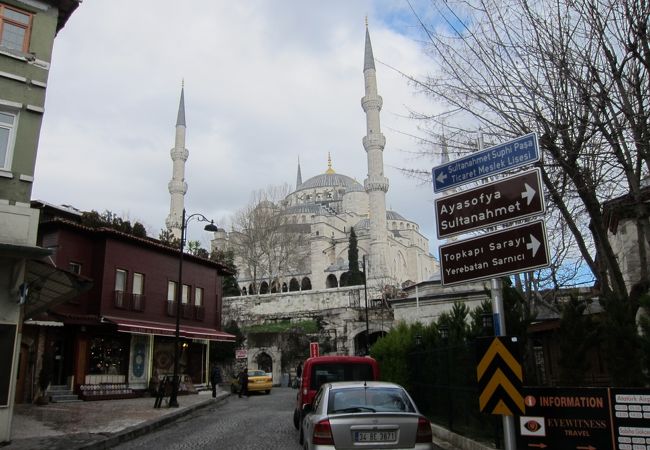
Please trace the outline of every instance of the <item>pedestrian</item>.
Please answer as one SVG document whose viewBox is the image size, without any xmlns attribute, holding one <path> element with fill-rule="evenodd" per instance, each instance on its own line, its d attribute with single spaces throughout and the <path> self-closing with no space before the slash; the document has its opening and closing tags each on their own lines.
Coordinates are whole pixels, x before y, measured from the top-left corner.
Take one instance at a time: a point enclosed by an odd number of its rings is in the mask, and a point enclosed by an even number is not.
<svg viewBox="0 0 650 450">
<path fill-rule="evenodd" d="M 249 396 L 248 389 L 248 372 L 246 368 L 242 368 L 238 378 L 240 383 L 239 398 L 241 398 L 243 394 L 247 397 Z"/>
<path fill-rule="evenodd" d="M 217 391 L 219 385 L 222 381 L 221 371 L 217 365 L 214 365 L 212 369 L 211 374 L 210 380 L 212 387 L 212 398 L 216 398 Z"/>
<path fill-rule="evenodd" d="M 296 369 L 296 375 L 298 379 L 300 379 L 302 374 L 302 361 L 300 361 Z"/>
</svg>

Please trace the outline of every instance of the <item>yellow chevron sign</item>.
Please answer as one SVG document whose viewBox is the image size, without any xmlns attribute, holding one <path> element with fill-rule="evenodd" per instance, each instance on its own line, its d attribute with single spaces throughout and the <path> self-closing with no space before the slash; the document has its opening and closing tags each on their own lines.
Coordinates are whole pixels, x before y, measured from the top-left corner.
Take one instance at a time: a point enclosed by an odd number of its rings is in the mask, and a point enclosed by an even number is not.
<svg viewBox="0 0 650 450">
<path fill-rule="evenodd" d="M 524 399 L 522 393 L 523 373 L 521 364 L 518 356 L 517 339 L 513 337 L 499 336 L 493 338 L 477 340 L 477 352 L 478 358 L 477 375 L 480 391 L 479 401 L 480 411 L 492 414 L 508 415 L 523 414 L 525 410 Z"/>
</svg>

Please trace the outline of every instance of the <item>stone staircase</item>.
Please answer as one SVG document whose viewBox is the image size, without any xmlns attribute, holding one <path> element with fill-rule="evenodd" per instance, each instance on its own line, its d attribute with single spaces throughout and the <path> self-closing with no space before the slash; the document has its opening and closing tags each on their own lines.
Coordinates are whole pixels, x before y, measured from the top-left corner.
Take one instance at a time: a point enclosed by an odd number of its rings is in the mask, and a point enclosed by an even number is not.
<svg viewBox="0 0 650 450">
<path fill-rule="evenodd" d="M 66 385 L 50 385 L 47 394 L 49 397 L 51 402 L 56 403 L 82 402 L 77 395 L 73 394 L 72 390 Z"/>
</svg>

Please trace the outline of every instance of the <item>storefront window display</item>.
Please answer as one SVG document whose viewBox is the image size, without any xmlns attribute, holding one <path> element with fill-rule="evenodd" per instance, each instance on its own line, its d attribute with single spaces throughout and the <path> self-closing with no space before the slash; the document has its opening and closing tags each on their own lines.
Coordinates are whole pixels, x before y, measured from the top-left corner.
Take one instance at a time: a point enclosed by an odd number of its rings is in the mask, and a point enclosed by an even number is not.
<svg viewBox="0 0 650 450">
<path fill-rule="evenodd" d="M 128 362 L 129 344 L 128 339 L 106 336 L 104 337 L 96 337 L 92 339 L 90 345 L 89 374 L 127 374 Z"/>
</svg>

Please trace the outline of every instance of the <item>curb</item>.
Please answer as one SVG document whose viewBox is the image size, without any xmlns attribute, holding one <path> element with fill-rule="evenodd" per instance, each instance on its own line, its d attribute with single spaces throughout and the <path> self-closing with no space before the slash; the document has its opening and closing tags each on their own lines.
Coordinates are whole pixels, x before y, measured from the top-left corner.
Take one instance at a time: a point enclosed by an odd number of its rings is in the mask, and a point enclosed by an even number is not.
<svg viewBox="0 0 650 450">
<path fill-rule="evenodd" d="M 111 448 L 119 444 L 149 433 L 157 429 L 208 405 L 218 405 L 225 401 L 230 396 L 229 392 L 224 395 L 219 395 L 215 400 L 211 397 L 202 402 L 191 405 L 157 419 L 153 419 L 109 435 L 103 439 L 77 447 L 76 450 L 99 449 L 106 449 Z"/>
</svg>

